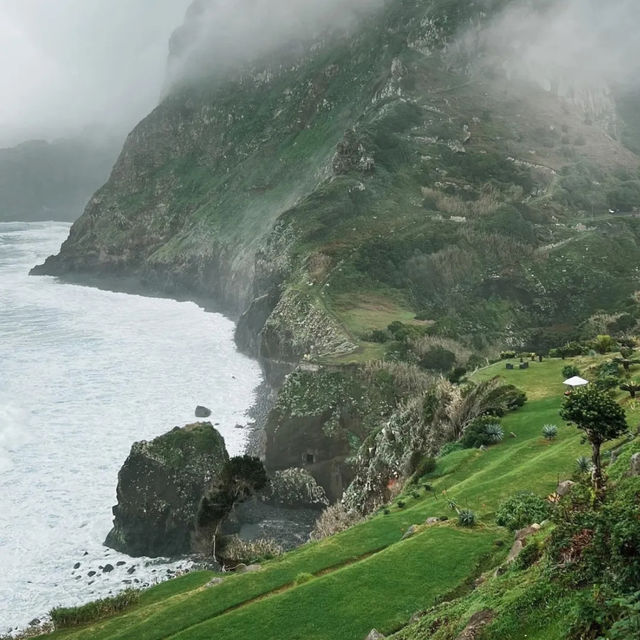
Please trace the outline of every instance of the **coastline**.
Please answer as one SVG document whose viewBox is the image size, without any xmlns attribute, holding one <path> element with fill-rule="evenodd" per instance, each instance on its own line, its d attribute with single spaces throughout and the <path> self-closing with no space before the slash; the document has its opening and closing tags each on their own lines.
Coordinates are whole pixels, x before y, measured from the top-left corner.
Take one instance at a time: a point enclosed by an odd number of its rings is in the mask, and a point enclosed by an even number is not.
<svg viewBox="0 0 640 640">
<path fill-rule="evenodd" d="M 103 278 L 96 276 L 90 277 L 79 275 L 72 277 L 57 277 L 49 278 L 50 282 L 36 283 L 29 284 L 27 274 L 32 265 L 35 261 L 40 259 L 37 252 L 33 253 L 29 244 L 29 248 L 21 254 L 27 260 L 22 260 L 16 263 L 18 269 L 14 269 L 16 276 L 10 275 L 8 291 L 11 292 L 15 287 L 16 292 L 20 292 L 20 297 L 15 297 L 16 303 L 14 307 L 12 302 L 13 298 L 6 298 L 18 314 L 22 308 L 20 301 L 23 298 L 29 298 L 29 305 L 37 305 L 32 308 L 37 310 L 40 299 L 38 296 L 38 291 L 44 291 L 42 298 L 44 304 L 43 309 L 47 311 L 50 307 L 52 313 L 57 313 L 58 306 L 63 312 L 59 317 L 64 321 L 68 321 L 69 326 L 73 329 L 77 327 L 82 330 L 77 333 L 70 333 L 71 339 L 65 341 L 67 344 L 76 344 L 78 349 L 82 349 L 82 331 L 87 331 L 92 332 L 94 326 L 98 328 L 96 335 L 98 341 L 105 339 L 106 341 L 111 336 L 120 336 L 123 334 L 118 334 L 119 328 L 125 325 L 131 324 L 130 319 L 137 326 L 133 338 L 145 328 L 147 316 L 143 314 L 139 317 L 134 314 L 127 314 L 125 310 L 131 308 L 135 309 L 140 308 L 148 310 L 150 326 L 149 330 L 153 331 L 156 325 L 161 329 L 166 325 L 168 331 L 166 335 L 161 332 L 156 333 L 168 344 L 175 341 L 175 345 L 169 348 L 180 352 L 180 355 L 176 354 L 175 360 L 165 359 L 167 366 L 160 369 L 155 368 L 156 361 L 153 357 L 149 360 L 149 364 L 145 369 L 153 379 L 154 374 L 158 379 L 166 380 L 167 384 L 172 386 L 176 386 L 171 380 L 173 375 L 172 366 L 176 367 L 176 372 L 189 370 L 189 360 L 193 357 L 198 358 L 198 353 L 207 354 L 201 359 L 206 365 L 206 369 L 203 377 L 203 367 L 196 362 L 193 363 L 194 372 L 197 376 L 198 382 L 190 391 L 188 387 L 191 376 L 179 376 L 183 379 L 177 384 L 176 398 L 182 398 L 182 404 L 186 407 L 190 406 L 192 401 L 200 397 L 204 398 L 205 403 L 207 398 L 206 387 L 200 382 L 208 383 L 212 390 L 212 398 L 213 402 L 208 403 L 216 412 L 222 418 L 221 422 L 228 427 L 227 434 L 234 445 L 236 451 L 240 452 L 246 450 L 249 446 L 254 437 L 252 433 L 258 429 L 256 422 L 265 412 L 258 409 L 259 405 L 264 405 L 264 403 L 259 401 L 258 395 L 259 389 L 264 389 L 260 393 L 261 396 L 267 396 L 269 392 L 267 387 L 264 386 L 264 378 L 262 374 L 262 369 L 255 366 L 257 362 L 256 358 L 251 357 L 251 361 L 239 358 L 236 372 L 231 367 L 231 372 L 228 377 L 234 372 L 237 377 L 238 383 L 231 382 L 232 385 L 238 384 L 245 379 L 245 373 L 250 384 L 244 384 L 238 388 L 242 389 L 242 394 L 237 396 L 232 400 L 231 405 L 238 408 L 229 411 L 235 412 L 234 421 L 230 420 L 228 415 L 227 404 L 224 399 L 224 389 L 227 387 L 221 386 L 220 377 L 225 378 L 224 372 L 226 369 L 225 364 L 225 358 L 218 360 L 219 365 L 216 365 L 217 351 L 215 344 L 216 342 L 226 345 L 223 353 L 231 360 L 235 361 L 234 351 L 239 354 L 248 355 L 237 348 L 234 338 L 236 323 L 237 319 L 232 319 L 230 312 L 225 313 L 216 302 L 205 297 L 192 295 L 184 296 L 169 295 L 154 287 L 148 287 L 139 282 L 134 278 L 119 279 L 107 277 Z M 138 584 L 142 585 L 144 581 L 140 575 L 140 582 L 136 578 L 140 569 L 131 575 L 126 572 L 137 561 L 133 559 L 116 557 L 111 550 L 105 547 L 94 553 L 93 547 L 85 547 L 87 535 L 78 536 L 73 551 L 77 559 L 73 560 L 74 555 L 61 555 L 62 568 L 64 579 L 69 580 L 78 580 L 77 587 L 84 583 L 85 574 L 89 571 L 102 575 L 102 567 L 98 567 L 98 562 L 108 568 L 109 566 L 109 561 L 96 560 L 93 555 L 109 555 L 111 559 L 111 563 L 116 569 L 108 576 L 110 580 L 116 579 L 116 582 L 127 580 L 131 580 L 132 584 Z M 117 429 L 120 433 L 119 445 L 113 450 L 118 452 L 114 455 L 118 462 L 118 469 L 125 458 L 119 456 L 124 456 L 124 447 L 126 443 L 127 451 L 135 440 L 147 439 L 154 432 L 148 428 L 150 423 L 157 424 L 158 431 L 162 431 L 165 421 L 162 416 L 167 417 L 167 428 L 169 428 L 169 424 L 178 425 L 183 425 L 188 423 L 189 417 L 182 411 L 178 413 L 168 412 L 163 411 L 164 403 L 156 404 L 143 402 L 143 409 L 146 414 L 142 420 L 138 421 L 135 418 L 127 420 L 128 431 L 120 428 L 120 421 L 111 419 L 112 414 L 108 410 L 104 414 L 105 418 L 104 422 L 105 426 L 109 425 L 112 429 Z M 102 295 L 95 293 L 92 294 L 88 289 L 94 289 L 100 291 L 106 291 L 122 293 L 146 298 L 159 300 L 163 299 L 167 300 L 175 300 L 179 302 L 192 302 L 194 306 L 188 305 L 190 308 L 180 311 L 174 312 L 174 315 L 183 318 L 176 324 L 172 324 L 172 319 L 165 320 L 162 310 L 170 307 L 176 310 L 176 307 L 168 303 L 164 304 L 160 302 L 156 304 L 133 300 L 123 302 L 123 311 L 121 311 L 117 303 L 114 312 L 110 317 L 109 305 L 113 302 L 111 296 Z M 19 608 L 18 606 L 14 609 L 20 613 L 17 617 L 7 615 L 7 623 L 13 619 L 15 624 L 19 622 L 22 628 L 30 618 L 24 619 L 24 613 L 33 613 L 39 617 L 44 613 L 51 604 L 42 600 L 41 595 L 47 594 L 46 590 L 41 593 L 34 587 L 33 591 L 29 588 L 23 590 L 23 594 L 28 599 L 23 602 L 26 606 L 22 608 L 22 600 Z M 192 319 L 203 312 L 210 313 L 215 313 L 220 319 L 216 320 L 210 316 L 208 321 L 206 320 L 200 333 L 203 339 L 198 343 L 194 343 L 194 348 L 186 348 L 189 343 L 189 337 L 192 333 L 188 328 L 187 324 L 194 322 L 194 326 L 197 326 Z M 90 509 L 90 514 L 86 517 L 88 523 L 92 513 L 101 511 L 100 520 L 104 520 L 104 515 L 109 516 L 111 507 L 114 503 L 110 497 L 106 502 L 104 499 L 97 501 L 87 501 L 84 506 Z M 94 351 L 91 346 L 89 349 L 81 353 L 81 357 L 73 362 L 75 363 L 71 369 L 66 369 L 74 374 L 85 361 L 88 362 L 102 360 L 100 351 Z M 51 421 L 46 428 L 41 426 L 40 423 L 34 425 L 31 431 L 32 439 L 36 439 L 38 432 L 35 428 L 36 426 L 44 432 L 49 437 L 54 434 L 53 427 L 58 424 L 64 424 L 61 422 Z M 18 573 L 8 573 L 6 586 L 12 590 L 16 589 L 15 594 L 20 593 Z M 16 231 L 21 231 L 23 227 L 32 229 L 31 234 L 37 238 L 37 242 L 41 242 L 41 233 L 37 231 L 38 227 L 38 222 L 35 227 L 29 227 L 30 223 L 23 223 L 18 221 L 15 223 Z M 50 331 L 41 332 L 39 335 L 43 335 L 47 340 L 54 340 L 60 329 L 55 323 L 46 325 Z M 102 478 L 98 484 L 103 487 L 107 485 L 115 485 L 117 472 L 117 468 L 115 471 L 109 471 L 106 477 Z M 68 223 L 65 222 L 61 224 L 56 221 L 51 221 L 51 226 L 57 229 L 56 233 L 51 235 L 55 238 L 57 236 L 61 236 Z M 86 521 L 76 523 L 74 519 L 71 530 L 68 526 L 70 538 L 74 538 L 74 527 L 84 527 L 83 532 L 90 531 L 91 526 L 87 527 Z M 19 516 L 20 511 L 18 509 L 7 511 L 10 519 L 17 527 L 21 522 Z M 127 350 L 123 353 L 135 353 L 135 358 L 137 362 L 142 363 L 147 362 L 143 346 L 140 352 Z M 29 483 L 33 483 L 34 481 L 25 476 L 25 481 L 21 484 L 16 485 L 16 498 L 21 495 L 22 485 L 28 488 Z M 88 318 L 86 323 L 77 321 L 75 327 L 73 318 L 82 318 L 83 306 L 88 310 Z M 65 287 L 57 285 L 56 280 L 62 285 L 73 285 L 87 287 L 86 293 L 77 288 L 74 292 L 71 286 L 64 292 Z M 170 572 L 158 567 L 157 572 L 158 578 L 163 581 L 165 577 L 161 574 L 167 573 L 166 577 L 170 577 Z M 42 575 L 53 576 L 51 582 L 55 581 L 55 574 L 47 569 L 48 565 L 43 565 Z M 243 432 L 233 432 L 233 424 L 246 425 Z M 82 598 L 88 600 L 94 599 L 99 596 L 89 594 L 89 589 L 87 589 L 86 594 L 81 594 Z M 95 406 L 91 409 L 91 401 L 84 403 L 87 412 L 92 412 L 96 416 Z M 21 467 L 21 458 L 16 453 L 15 464 L 16 473 Z M 92 542 L 95 538 L 95 545 L 101 545 L 103 537 L 92 536 Z M 43 402 L 47 401 L 48 396 L 43 390 L 43 400 L 37 405 L 33 402 L 33 406 L 37 408 Z M 134 393 L 136 389 L 130 386 L 122 397 L 126 399 L 129 392 Z M 83 556 L 83 549 L 87 548 L 92 553 L 91 558 Z M 58 598 L 56 594 L 58 591 L 50 591 L 53 598 L 53 604 L 55 605 Z M 85 377 L 86 386 L 91 387 L 92 384 L 90 375 Z M 118 373 L 118 368 L 112 369 L 114 376 L 118 375 L 122 378 L 122 373 Z M 180 325 L 185 325 L 186 335 L 181 338 L 182 331 Z M 74 563 L 76 561 L 82 565 L 79 570 L 75 570 Z M 58 511 L 52 511 L 53 517 L 60 519 Z M 104 467 L 103 459 L 99 458 L 96 463 Z M 116 345 L 107 353 L 117 353 Z M 59 468 L 69 468 L 69 464 L 59 464 Z M 213 341 L 207 339 L 206 333 L 215 337 Z M 85 500 L 81 494 L 74 498 L 81 501 Z M 95 433 L 104 433 L 108 429 L 99 429 Z M 25 330 L 30 325 L 28 323 L 15 326 L 24 326 Z M 216 330 L 217 323 L 221 323 L 221 327 L 220 331 Z M 42 443 L 46 443 L 47 438 L 38 438 Z M 30 574 L 24 573 L 25 577 L 24 580 L 30 579 Z M 73 577 L 69 578 L 65 572 L 68 570 Z M 206 347 L 210 345 L 207 351 L 202 351 L 202 347 Z M 135 379 L 144 381 L 148 378 L 142 377 Z M 33 609 L 29 605 L 28 600 L 32 600 Z M 120 319 L 122 312 L 125 313 L 122 322 Z M 11 316 L 8 316 L 9 326 L 11 326 Z M 50 245 L 47 250 L 49 253 L 53 250 Z M 69 355 L 74 358 L 73 351 L 69 351 Z M 19 356 L 15 364 L 22 362 Z M 33 380 L 39 380 L 40 376 L 34 376 Z M 76 389 L 75 385 L 67 386 L 71 389 Z M 66 397 L 63 393 L 59 398 L 62 400 Z M 192 415 L 195 402 L 189 412 Z M 5 479 L 7 481 L 14 476 L 9 475 Z M 19 501 L 15 504 L 25 504 L 25 501 Z M 48 584 L 45 580 L 41 580 L 42 585 Z M 65 384 L 63 378 L 60 378 L 62 386 Z M 88 451 L 91 449 L 85 447 L 81 451 Z M 184 569 L 184 558 L 180 558 L 181 561 Z M 122 344 L 119 337 L 117 337 L 117 343 Z M 54 457 L 52 464 L 60 458 Z M 93 575 L 85 580 L 91 580 L 95 577 Z M 127 337 L 130 333 L 124 327 Z M 46 351 L 37 351 L 41 354 L 46 354 Z M 57 357 L 57 350 L 51 358 Z M 129 416 L 135 416 L 135 413 L 129 412 Z M 115 359 L 116 366 L 121 361 Z M 109 469 L 113 466 L 113 459 L 111 461 Z M 8 539 L 10 544 L 13 538 L 10 536 Z M 67 295 L 71 304 L 67 304 Z M 195 329 L 193 335 L 197 335 L 197 329 Z M 95 423 L 90 421 L 86 423 L 92 425 Z M 121 560 L 127 560 L 126 566 Z M 62 338 L 60 344 L 64 344 L 65 342 Z M 116 386 L 112 391 L 116 394 Z M 79 399 L 86 396 L 78 395 Z M 17 401 L 22 401 L 19 395 Z M 33 557 L 38 557 L 34 554 L 29 554 Z M 170 559 L 171 564 L 176 559 Z M 47 367 L 45 365 L 44 369 L 46 374 Z M 57 320 L 58 316 L 51 316 Z M 12 345 L 10 341 L 5 344 Z M 129 344 L 125 339 L 124 344 Z M 33 318 L 39 318 L 36 314 Z M 15 379 L 20 380 L 19 375 L 16 379 L 14 375 Z M 29 384 L 25 388 L 30 389 Z M 93 398 L 90 394 L 87 398 Z M 41 413 L 38 415 L 50 415 Z M 147 570 L 150 574 L 152 569 Z M 34 323 L 36 327 L 41 326 Z M 30 362 L 28 359 L 23 362 Z M 86 330 L 81 328 L 86 326 Z M 203 395 L 203 389 L 205 389 L 205 393 Z M 25 558 L 30 557 L 25 554 Z M 176 568 L 172 566 L 172 571 Z M 66 361 L 61 360 L 62 364 Z M 15 575 L 16 580 L 12 579 Z M 71 487 L 73 485 L 66 483 Z M 32 591 L 31 596 L 28 593 Z M 8 337 L 12 334 L 8 333 Z M 10 367 L 7 371 L 11 371 Z M 220 371 L 216 371 L 219 367 Z M 153 397 L 152 393 L 149 397 Z M 107 570 L 103 573 L 107 574 Z M 121 576 L 118 574 L 126 574 Z M 106 576 L 102 580 L 106 580 Z M 73 581 L 73 585 L 77 584 Z M 229 365 L 232 366 L 230 361 Z M 63 584 L 64 580 L 60 583 Z"/>
</svg>

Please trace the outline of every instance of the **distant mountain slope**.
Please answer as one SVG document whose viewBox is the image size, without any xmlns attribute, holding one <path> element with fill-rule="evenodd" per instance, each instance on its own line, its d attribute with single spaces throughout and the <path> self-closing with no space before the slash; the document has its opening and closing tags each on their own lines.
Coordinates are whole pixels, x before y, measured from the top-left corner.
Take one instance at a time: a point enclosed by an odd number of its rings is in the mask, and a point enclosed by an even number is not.
<svg viewBox="0 0 640 640">
<path fill-rule="evenodd" d="M 131 133 L 109 182 L 96 194 L 59 254 L 35 272 L 132 275 L 159 289 L 210 295 L 235 314 L 245 313 L 239 329 L 240 342 L 274 361 L 298 362 L 304 355 L 324 362 L 384 356 L 384 348 L 367 338 L 373 330 L 417 314 L 438 336 L 455 339 L 480 352 L 498 344 L 539 346 L 542 334 L 562 337 L 599 310 L 637 312 L 632 296 L 640 286 L 635 266 L 640 258 L 640 222 L 633 212 L 640 204 L 639 157 L 623 143 L 634 138 L 635 122 L 625 128 L 623 118 L 635 109 L 617 104 L 605 86 L 560 92 L 503 71 L 499 63 L 484 65 L 481 32 L 493 13 L 508 2 L 470 2 L 459 0 L 393 0 L 363 21 L 355 34 L 322 37 L 292 59 L 279 52 L 246 69 L 180 86 Z"/>
<path fill-rule="evenodd" d="M 119 145 L 115 141 L 99 142 L 80 137 L 73 139 L 64 139 L 49 143 L 45 141 L 29 141 L 12 148 L 0 149 L 0 220 L 18 220 L 22 221 L 43 220 L 74 220 L 80 216 L 84 207 L 95 190 L 108 179 L 109 173 L 116 159 Z"/>
</svg>

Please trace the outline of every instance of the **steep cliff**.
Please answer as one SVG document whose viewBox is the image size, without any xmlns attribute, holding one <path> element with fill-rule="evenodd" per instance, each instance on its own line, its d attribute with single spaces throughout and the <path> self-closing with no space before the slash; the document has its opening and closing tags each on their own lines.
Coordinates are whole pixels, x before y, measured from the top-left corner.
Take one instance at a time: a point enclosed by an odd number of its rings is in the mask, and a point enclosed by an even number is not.
<svg viewBox="0 0 640 640">
<path fill-rule="evenodd" d="M 108 183 L 94 196 L 61 251 L 34 272 L 54 274 L 90 273 L 134 276 L 151 288 L 210 296 L 240 320 L 239 342 L 275 362 L 297 363 L 303 357 L 339 359 L 352 352 L 375 353 L 377 348 L 363 339 L 368 331 L 413 312 L 436 323 L 438 333 L 464 339 L 478 349 L 507 340 L 522 344 L 535 341 L 536 329 L 583 321 L 599 308 L 614 310 L 625 305 L 638 285 L 631 265 L 638 254 L 638 222 L 628 214 L 640 203 L 637 157 L 613 136 L 624 128 L 612 96 L 564 95 L 472 65 L 473 49 L 461 52 L 457 37 L 470 26 L 479 31 L 487 15 L 484 3 L 393 1 L 364 20 L 352 35 L 327 35 L 309 45 L 293 60 L 280 52 L 240 70 L 179 85 L 130 135 Z M 174 38 L 173 50 L 179 50 L 183 36 L 197 28 L 197 2 L 184 29 Z M 604 259 L 614 259 L 605 271 Z"/>
<path fill-rule="evenodd" d="M 638 156 L 634 153 L 636 97 L 597 85 L 572 91 L 570 85 L 535 79 L 489 54 L 483 33 L 497 11 L 512 3 L 457 0 L 389 0 L 346 33 L 328 33 L 221 72 L 175 84 L 163 103 L 131 132 L 109 182 L 95 195 L 59 253 L 33 272 L 65 276 L 110 275 L 134 277 L 150 290 L 210 297 L 239 320 L 237 338 L 241 347 L 261 357 L 270 383 L 279 388 L 285 375 L 301 363 L 334 366 L 386 358 L 433 366 L 434 356 L 448 351 L 464 367 L 504 345 L 543 351 L 573 338 L 586 320 L 612 327 L 623 315 L 628 328 L 637 327 L 640 247 Z M 272 430 L 300 443 L 285 464 L 300 465 L 305 441 L 326 450 L 321 412 L 308 420 L 296 417 Z M 197 1 L 171 47 L 177 56 L 195 35 L 206 3 Z M 344 460 L 351 451 L 347 443 L 333 442 L 327 459 Z M 401 324 L 417 334 L 400 338 L 389 328 Z"/>
</svg>

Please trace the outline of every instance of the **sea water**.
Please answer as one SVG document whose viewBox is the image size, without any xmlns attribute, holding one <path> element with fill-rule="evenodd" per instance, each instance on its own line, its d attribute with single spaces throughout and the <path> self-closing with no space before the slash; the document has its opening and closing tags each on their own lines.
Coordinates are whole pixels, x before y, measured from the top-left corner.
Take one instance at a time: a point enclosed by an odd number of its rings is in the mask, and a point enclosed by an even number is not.
<svg viewBox="0 0 640 640">
<path fill-rule="evenodd" d="M 233 339 L 234 324 L 221 315 L 204 311 L 195 304 L 116 293 L 63 283 L 52 277 L 28 277 L 30 268 L 58 250 L 70 227 L 62 223 L 0 223 L 0 634 L 42 616 L 54 606 L 74 606 L 133 586 L 155 583 L 182 565 L 128 558 L 101 545 L 110 528 L 118 473 L 134 441 L 151 439 L 175 427 L 194 422 L 194 408 L 199 404 L 209 407 L 232 455 L 242 452 L 247 436 L 247 409 L 252 405 L 261 374 L 256 363 L 237 352 Z M 102 570 L 108 563 L 115 568 L 109 573 Z"/>
</svg>

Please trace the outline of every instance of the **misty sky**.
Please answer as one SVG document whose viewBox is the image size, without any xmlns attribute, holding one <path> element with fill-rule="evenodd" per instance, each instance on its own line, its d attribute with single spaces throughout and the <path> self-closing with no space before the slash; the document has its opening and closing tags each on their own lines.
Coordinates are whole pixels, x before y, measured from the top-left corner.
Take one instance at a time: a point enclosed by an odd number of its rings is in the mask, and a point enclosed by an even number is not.
<svg viewBox="0 0 640 640">
<path fill-rule="evenodd" d="M 0 0 L 0 147 L 35 137 L 51 138 L 74 133 L 89 125 L 100 124 L 123 131 L 129 129 L 156 104 L 164 82 L 169 40 L 172 31 L 181 24 L 190 0 Z"/>
</svg>

